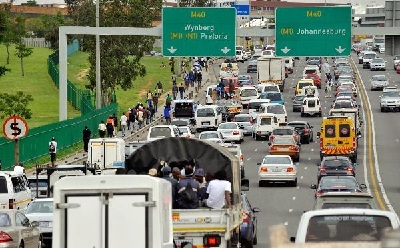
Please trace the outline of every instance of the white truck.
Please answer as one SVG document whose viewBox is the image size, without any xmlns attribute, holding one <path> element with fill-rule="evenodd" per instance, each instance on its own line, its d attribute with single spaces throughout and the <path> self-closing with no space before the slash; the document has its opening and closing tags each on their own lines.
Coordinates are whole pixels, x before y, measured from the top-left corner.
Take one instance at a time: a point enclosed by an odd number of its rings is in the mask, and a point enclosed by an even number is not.
<svg viewBox="0 0 400 248">
<path fill-rule="evenodd" d="M 125 161 L 125 141 L 121 138 L 98 138 L 94 139 L 89 139 L 88 150 L 87 165 L 95 167 L 101 170 L 112 168 L 119 166 L 123 166 L 123 162 Z"/>
<path fill-rule="evenodd" d="M 273 83 L 279 86 L 280 90 L 283 91 L 285 82 L 285 60 L 282 58 L 271 56 L 263 56 L 257 59 L 257 75 L 258 83 Z"/>
<path fill-rule="evenodd" d="M 216 143 L 212 142 L 205 142 L 199 139 L 176 138 L 170 137 L 147 143 L 138 149 L 126 160 L 125 167 L 126 173 L 147 174 L 150 168 L 159 168 L 160 162 L 165 162 L 171 167 L 179 167 L 181 170 L 187 161 L 195 161 L 195 169 L 202 168 L 206 174 L 209 173 L 213 174 L 224 169 L 227 174 L 227 178 L 231 183 L 231 208 L 213 209 L 204 207 L 200 207 L 196 209 L 173 209 L 172 213 L 173 231 L 174 241 L 177 246 L 182 248 L 195 247 L 211 247 L 230 248 L 233 242 L 235 244 L 238 238 L 240 225 L 243 222 L 241 196 L 241 191 L 248 187 L 248 179 L 241 179 L 239 159 L 228 150 Z M 135 247 L 145 247 L 139 246 L 135 245 Z"/>
<path fill-rule="evenodd" d="M 63 248 L 74 248 L 79 247 L 102 248 L 112 247 L 125 248 L 131 247 L 154 248 L 173 248 L 172 222 L 171 213 L 171 184 L 166 180 L 145 175 L 95 175 L 97 176 L 67 177 L 60 180 L 54 186 L 53 240 L 52 247 Z"/>
<path fill-rule="evenodd" d="M 362 120 L 358 109 L 331 109 L 329 113 L 329 116 L 347 116 L 352 119 L 354 123 L 356 128 L 356 132 L 357 136 L 361 136 Z"/>
</svg>

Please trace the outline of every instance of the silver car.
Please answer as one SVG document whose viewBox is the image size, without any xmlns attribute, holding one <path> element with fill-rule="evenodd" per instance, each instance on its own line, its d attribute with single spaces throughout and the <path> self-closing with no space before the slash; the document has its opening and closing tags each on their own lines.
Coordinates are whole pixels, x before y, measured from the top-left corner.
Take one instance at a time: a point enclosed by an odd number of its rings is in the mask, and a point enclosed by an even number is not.
<svg viewBox="0 0 400 248">
<path fill-rule="evenodd" d="M 204 131 L 199 134 L 199 139 L 207 141 L 210 141 L 218 143 L 223 143 L 223 137 L 221 133 L 217 131 Z"/>
<path fill-rule="evenodd" d="M 389 86 L 389 82 L 388 78 L 384 75 L 373 75 L 371 79 L 370 78 L 371 86 L 371 91 L 376 90 L 383 90 L 383 88 Z"/>
<path fill-rule="evenodd" d="M 385 87 L 383 90 L 382 94 L 380 97 L 380 104 L 381 112 L 392 111 L 400 111 L 400 90 L 395 87 Z"/>
<path fill-rule="evenodd" d="M 371 71 L 376 70 L 381 70 L 385 71 L 386 69 L 386 61 L 382 58 L 374 58 L 376 59 L 372 59 L 372 61 L 370 63 L 370 69 Z"/>
<path fill-rule="evenodd" d="M 18 210 L 11 209 L 4 210 L 0 210 L 0 222 L 1 238 L 0 247 L 15 248 L 41 248 L 41 237 L 40 232 L 38 227 L 39 223 L 37 222 L 30 222 L 28 218 L 24 214 Z"/>
<path fill-rule="evenodd" d="M 221 123 L 218 128 L 217 131 L 221 132 L 225 142 L 236 142 L 240 143 L 242 142 L 244 138 L 243 131 L 240 127 L 236 122 L 227 122 L 225 123 Z"/>
<path fill-rule="evenodd" d="M 32 201 L 28 206 L 26 212 L 26 216 L 31 222 L 33 221 L 38 222 L 43 244 L 47 247 L 50 247 L 52 242 L 53 220 L 53 198 L 39 198 Z"/>
</svg>

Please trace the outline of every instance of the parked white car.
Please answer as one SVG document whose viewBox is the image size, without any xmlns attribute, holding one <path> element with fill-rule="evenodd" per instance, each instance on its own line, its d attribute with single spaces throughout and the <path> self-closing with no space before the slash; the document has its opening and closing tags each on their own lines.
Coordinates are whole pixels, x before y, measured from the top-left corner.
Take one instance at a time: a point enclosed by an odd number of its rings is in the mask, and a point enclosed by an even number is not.
<svg viewBox="0 0 400 248">
<path fill-rule="evenodd" d="M 42 241 L 46 247 L 50 247 L 52 242 L 53 222 L 53 198 L 36 198 L 29 204 L 25 213 L 26 216 L 29 220 L 31 222 L 35 221 L 39 223 L 39 229 L 42 237 Z"/>
<path fill-rule="evenodd" d="M 297 185 L 297 169 L 298 163 L 294 164 L 293 161 L 289 155 L 268 155 L 264 157 L 262 162 L 258 164 L 259 168 L 258 169 L 258 175 L 259 187 L 263 187 L 264 183 L 273 182 L 285 182 L 290 184 L 291 186 L 296 187 Z"/>
<path fill-rule="evenodd" d="M 233 122 L 226 122 L 220 124 L 217 130 L 218 131 L 221 133 L 225 142 L 236 142 L 240 143 L 243 141 L 244 137 L 243 131 L 237 123 Z"/>
</svg>

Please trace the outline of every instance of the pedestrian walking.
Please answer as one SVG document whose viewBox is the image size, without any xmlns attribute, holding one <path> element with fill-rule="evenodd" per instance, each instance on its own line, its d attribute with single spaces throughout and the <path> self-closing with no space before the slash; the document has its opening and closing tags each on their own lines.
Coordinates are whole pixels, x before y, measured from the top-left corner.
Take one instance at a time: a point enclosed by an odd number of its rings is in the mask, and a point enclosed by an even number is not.
<svg viewBox="0 0 400 248">
<path fill-rule="evenodd" d="M 143 124 L 144 116 L 144 114 L 143 107 L 139 106 L 139 110 L 138 108 L 137 112 L 138 128 L 141 129 Z"/>
<path fill-rule="evenodd" d="M 184 99 L 185 87 L 184 88 L 183 83 L 181 83 L 178 89 L 180 94 L 180 99 Z"/>
<path fill-rule="evenodd" d="M 166 104 L 167 106 L 171 106 L 172 100 L 171 96 L 168 94 L 167 95 L 166 100 Z"/>
<path fill-rule="evenodd" d="M 84 151 L 87 152 L 88 152 L 88 144 L 91 137 L 91 130 L 87 127 L 89 126 L 85 126 L 83 131 L 82 134 L 84 146 Z"/>
<path fill-rule="evenodd" d="M 330 98 L 332 97 L 331 93 L 332 87 L 332 82 L 331 80 L 329 81 L 328 82 L 326 86 L 326 92 L 327 96 L 326 97 Z"/>
<path fill-rule="evenodd" d="M 178 87 L 175 81 L 172 86 L 172 90 L 173 100 L 176 100 L 177 95 L 178 91 Z"/>
<path fill-rule="evenodd" d="M 175 84 L 176 84 L 177 78 L 177 77 L 174 73 L 171 77 L 172 83 Z"/>
<path fill-rule="evenodd" d="M 166 124 L 167 125 L 169 125 L 171 123 L 170 112 L 171 109 L 170 106 L 166 105 L 164 107 L 164 116 Z"/>
<path fill-rule="evenodd" d="M 132 134 L 134 130 L 134 126 L 136 119 L 136 110 L 137 109 L 134 108 L 130 109 L 129 120 L 129 121 L 131 133 Z"/>
<path fill-rule="evenodd" d="M 159 80 L 156 86 L 157 93 L 160 95 L 161 93 L 162 95 L 163 90 L 163 86 L 161 82 Z"/>
<path fill-rule="evenodd" d="M 159 97 L 158 93 L 154 93 L 156 94 L 153 94 L 153 103 L 154 111 L 157 112 L 158 110 L 158 101 Z"/>
<path fill-rule="evenodd" d="M 150 123 L 153 122 L 154 117 L 155 113 L 154 108 L 155 107 L 151 106 L 148 108 L 149 114 L 148 112 L 149 116 L 149 121 Z"/>
<path fill-rule="evenodd" d="M 151 91 L 149 90 L 147 94 L 147 102 L 148 106 L 151 106 L 152 104 L 153 95 Z"/>
<path fill-rule="evenodd" d="M 128 125 L 128 119 L 126 115 L 124 114 L 122 114 L 120 118 L 120 124 L 122 133 L 122 137 L 125 137 L 126 132 Z"/>
<path fill-rule="evenodd" d="M 113 137 L 114 135 L 114 119 L 112 115 L 111 114 L 107 120 L 106 124 L 107 134 L 109 138 Z"/>
<path fill-rule="evenodd" d="M 129 132 L 130 128 L 130 123 L 129 116 L 131 112 L 131 108 L 128 108 L 128 110 L 125 114 L 125 115 L 127 118 L 127 129 Z"/>
<path fill-rule="evenodd" d="M 98 127 L 98 130 L 100 138 L 104 138 L 106 134 L 106 129 L 107 131 L 106 125 L 103 120 L 102 120 Z"/>
<path fill-rule="evenodd" d="M 55 165 L 56 159 L 57 147 L 57 143 L 55 137 L 52 137 L 50 142 L 49 143 L 49 150 L 51 165 L 53 168 Z"/>
<path fill-rule="evenodd" d="M 114 131 L 114 137 L 117 135 L 118 131 L 118 119 L 115 113 L 113 113 Z"/>
<path fill-rule="evenodd" d="M 148 123 L 148 113 L 146 107 L 143 107 L 142 111 L 143 109 L 143 126 L 147 125 Z"/>
</svg>

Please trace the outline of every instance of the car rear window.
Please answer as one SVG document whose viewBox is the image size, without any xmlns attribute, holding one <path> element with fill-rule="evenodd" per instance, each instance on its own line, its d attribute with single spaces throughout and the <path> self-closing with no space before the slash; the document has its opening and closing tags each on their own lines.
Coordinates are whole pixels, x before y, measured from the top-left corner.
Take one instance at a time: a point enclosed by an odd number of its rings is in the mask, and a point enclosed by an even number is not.
<svg viewBox="0 0 400 248">
<path fill-rule="evenodd" d="M 47 187 L 47 180 L 45 179 L 39 179 L 38 182 L 39 183 L 37 183 L 36 179 L 28 179 L 29 183 L 29 187 L 32 188 L 36 188 L 38 184 L 39 188 L 40 187 Z"/>
<path fill-rule="evenodd" d="M 249 116 L 238 116 L 240 117 L 236 116 L 235 115 L 234 120 L 237 122 L 247 122 L 251 119 L 250 118 Z"/>
<path fill-rule="evenodd" d="M 308 107 L 311 107 L 309 108 L 314 107 L 316 106 L 316 101 L 314 100 L 308 100 Z"/>
<path fill-rule="evenodd" d="M 171 129 L 168 127 L 153 127 L 150 133 L 150 137 L 154 138 L 159 137 L 171 137 Z"/>
<path fill-rule="evenodd" d="M 210 108 L 202 108 L 197 110 L 197 117 L 214 117 L 215 115 L 214 109 Z"/>
<path fill-rule="evenodd" d="M 347 167 L 349 165 L 349 161 L 341 159 L 335 159 L 333 160 L 325 160 L 323 163 L 324 166 L 327 167 Z"/>
<path fill-rule="evenodd" d="M 274 135 L 291 135 L 293 134 L 293 130 L 289 129 L 274 129 L 273 132 Z"/>
<path fill-rule="evenodd" d="M 244 97 L 257 96 L 257 91 L 254 87 L 254 89 L 243 89 L 241 92 L 241 96 Z"/>
<path fill-rule="evenodd" d="M 301 89 L 306 86 L 313 86 L 315 85 L 311 82 L 302 82 L 304 83 L 299 83 L 298 88 Z"/>
<path fill-rule="evenodd" d="M 327 138 L 331 138 L 335 137 L 335 125 L 325 125 L 325 137 Z"/>
<path fill-rule="evenodd" d="M 267 107 L 267 111 L 268 113 L 279 114 L 285 114 L 284 107 L 281 105 L 271 105 Z"/>
<path fill-rule="evenodd" d="M 370 204 L 366 203 L 357 203 L 345 202 L 341 203 L 337 202 L 338 203 L 325 203 L 322 205 L 322 209 L 342 208 L 358 208 L 367 209 L 371 209 L 371 208 Z"/>
<path fill-rule="evenodd" d="M 338 135 L 341 137 L 350 137 L 350 125 L 348 124 L 340 124 L 339 127 L 340 134 Z"/>
<path fill-rule="evenodd" d="M 0 179 L 0 193 L 8 193 L 7 182 L 5 177 L 3 176 L 1 176 Z"/>
<path fill-rule="evenodd" d="M 260 125 L 271 125 L 272 119 L 273 118 L 261 118 L 260 121 Z"/>
</svg>

